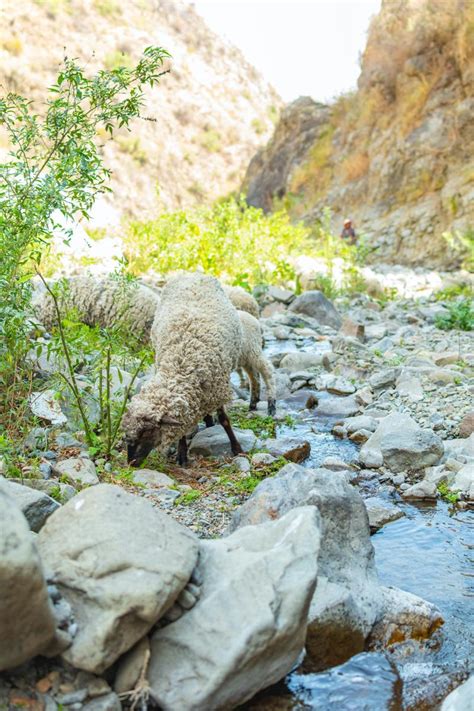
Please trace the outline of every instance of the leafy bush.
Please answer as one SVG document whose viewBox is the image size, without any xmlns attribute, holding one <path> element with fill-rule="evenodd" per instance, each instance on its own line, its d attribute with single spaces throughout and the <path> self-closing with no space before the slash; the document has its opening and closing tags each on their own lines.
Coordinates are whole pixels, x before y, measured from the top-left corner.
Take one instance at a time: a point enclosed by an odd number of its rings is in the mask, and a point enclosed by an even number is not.
<svg viewBox="0 0 474 711">
<path fill-rule="evenodd" d="M 125 252 L 131 273 L 139 274 L 151 269 L 161 274 L 166 274 L 173 271 L 200 269 L 235 284 L 250 288 L 261 283 L 278 283 L 296 278 L 294 268 L 291 264 L 289 256 L 309 252 L 312 246 L 308 238 L 309 229 L 300 224 L 292 225 L 287 214 L 282 211 L 266 216 L 260 209 L 247 206 L 242 198 L 222 201 L 211 207 L 200 207 L 191 212 L 180 211 L 162 214 L 157 220 L 149 222 L 133 222 L 129 224 L 125 240 Z"/>
<path fill-rule="evenodd" d="M 55 230 L 68 239 L 71 231 L 64 225 L 80 216 L 87 217 L 97 195 L 109 190 L 106 184 L 110 172 L 104 167 L 95 139 L 97 130 L 102 127 L 111 135 L 115 126 L 126 126 L 141 113 L 145 86 L 154 84 L 162 74 L 161 68 L 168 53 L 160 48 L 148 47 L 135 68 L 100 71 L 90 79 L 74 60 L 66 59 L 56 83 L 50 90 L 44 115 L 39 115 L 27 99 L 12 92 L 0 99 L 0 125 L 5 128 L 12 148 L 7 162 L 0 165 L 0 391 L 0 420 L 18 420 L 17 406 L 26 408 L 27 396 L 31 388 L 32 374 L 27 365 L 26 355 L 29 348 L 28 333 L 31 327 L 28 316 L 30 293 L 30 278 Z"/>
<path fill-rule="evenodd" d="M 435 323 L 438 328 L 445 330 L 452 330 L 454 329 L 466 331 L 470 331 L 474 329 L 474 313 L 473 300 L 469 298 L 462 298 L 457 301 L 452 302 L 447 304 L 448 315 L 437 317 Z"/>
</svg>

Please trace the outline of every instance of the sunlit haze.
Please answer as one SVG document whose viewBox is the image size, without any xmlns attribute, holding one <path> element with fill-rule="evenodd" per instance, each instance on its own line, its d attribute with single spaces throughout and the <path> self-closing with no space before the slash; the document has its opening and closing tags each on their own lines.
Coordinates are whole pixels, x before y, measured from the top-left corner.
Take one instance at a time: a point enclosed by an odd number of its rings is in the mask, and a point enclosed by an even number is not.
<svg viewBox="0 0 474 711">
<path fill-rule="evenodd" d="M 195 0 L 194 6 L 212 29 L 225 37 L 242 50 L 247 59 L 270 81 L 286 101 L 291 101 L 301 95 L 308 95 L 317 100 L 324 101 L 356 86 L 359 69 L 359 56 L 364 48 L 369 20 L 380 8 L 380 0 Z"/>
</svg>

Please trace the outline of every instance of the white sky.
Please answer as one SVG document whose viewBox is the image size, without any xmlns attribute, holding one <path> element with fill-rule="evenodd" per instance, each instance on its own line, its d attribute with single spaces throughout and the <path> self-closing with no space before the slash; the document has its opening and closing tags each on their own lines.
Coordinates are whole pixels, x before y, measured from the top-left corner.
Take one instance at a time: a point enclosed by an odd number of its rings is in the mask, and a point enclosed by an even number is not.
<svg viewBox="0 0 474 711">
<path fill-rule="evenodd" d="M 366 34 L 370 18 L 380 10 L 380 0 L 194 0 L 195 7 L 210 27 L 220 35 L 224 35 L 235 45 L 241 49 L 246 57 L 273 85 L 286 101 L 290 101 L 302 95 L 308 95 L 319 101 L 325 101 L 345 91 L 355 87 L 359 71 L 359 54 L 365 48 Z"/>
</svg>

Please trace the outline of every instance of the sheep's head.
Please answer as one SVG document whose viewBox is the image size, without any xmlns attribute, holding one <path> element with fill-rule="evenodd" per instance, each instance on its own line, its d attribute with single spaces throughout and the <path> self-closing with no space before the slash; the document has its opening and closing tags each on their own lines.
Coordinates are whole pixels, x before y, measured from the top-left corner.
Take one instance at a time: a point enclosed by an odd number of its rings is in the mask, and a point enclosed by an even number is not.
<svg viewBox="0 0 474 711">
<path fill-rule="evenodd" d="M 160 450 L 168 446 L 177 438 L 177 433 L 181 423 L 167 413 L 156 413 L 145 411 L 135 408 L 130 408 L 126 414 L 123 421 L 124 438 L 127 446 L 127 459 L 129 464 L 133 466 L 140 466 L 153 448 Z"/>
</svg>

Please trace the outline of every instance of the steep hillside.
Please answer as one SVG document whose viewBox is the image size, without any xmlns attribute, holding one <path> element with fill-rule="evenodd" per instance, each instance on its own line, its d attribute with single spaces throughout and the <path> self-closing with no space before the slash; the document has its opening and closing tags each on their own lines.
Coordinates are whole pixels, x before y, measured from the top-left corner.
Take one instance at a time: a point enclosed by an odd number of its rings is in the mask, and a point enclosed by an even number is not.
<svg viewBox="0 0 474 711">
<path fill-rule="evenodd" d="M 172 54 L 171 71 L 148 96 L 147 115 L 156 120 L 135 122 L 132 134 L 122 130 L 110 142 L 104 134 L 103 140 L 106 163 L 114 172 L 112 184 L 114 212 L 144 217 L 164 206 L 174 208 L 213 199 L 238 187 L 249 160 L 256 150 L 270 135 L 281 103 L 277 94 L 245 60 L 241 53 L 209 30 L 192 6 L 172 0 L 3 0 L 0 4 L 0 84 L 4 90 L 13 90 L 37 100 L 44 99 L 46 87 L 52 83 L 64 53 L 79 58 L 92 72 L 100 67 L 110 68 L 135 61 L 144 48 L 153 44 L 163 46 Z M 0 151 L 6 152 L 5 137 L 0 136 Z"/>
<path fill-rule="evenodd" d="M 245 184 L 250 203 L 267 209 L 283 198 L 294 216 L 312 220 L 318 217 L 324 205 L 330 205 L 335 216 L 335 227 L 339 228 L 343 217 L 349 214 L 378 248 L 376 257 L 410 264 L 455 265 L 460 253 L 441 236 L 447 231 L 472 243 L 474 227 L 474 3 L 470 0 L 383 0 L 381 12 L 371 23 L 357 92 L 341 97 L 328 107 L 307 98 L 300 99 L 286 108 L 270 143 L 254 157 L 248 169 Z"/>
</svg>

